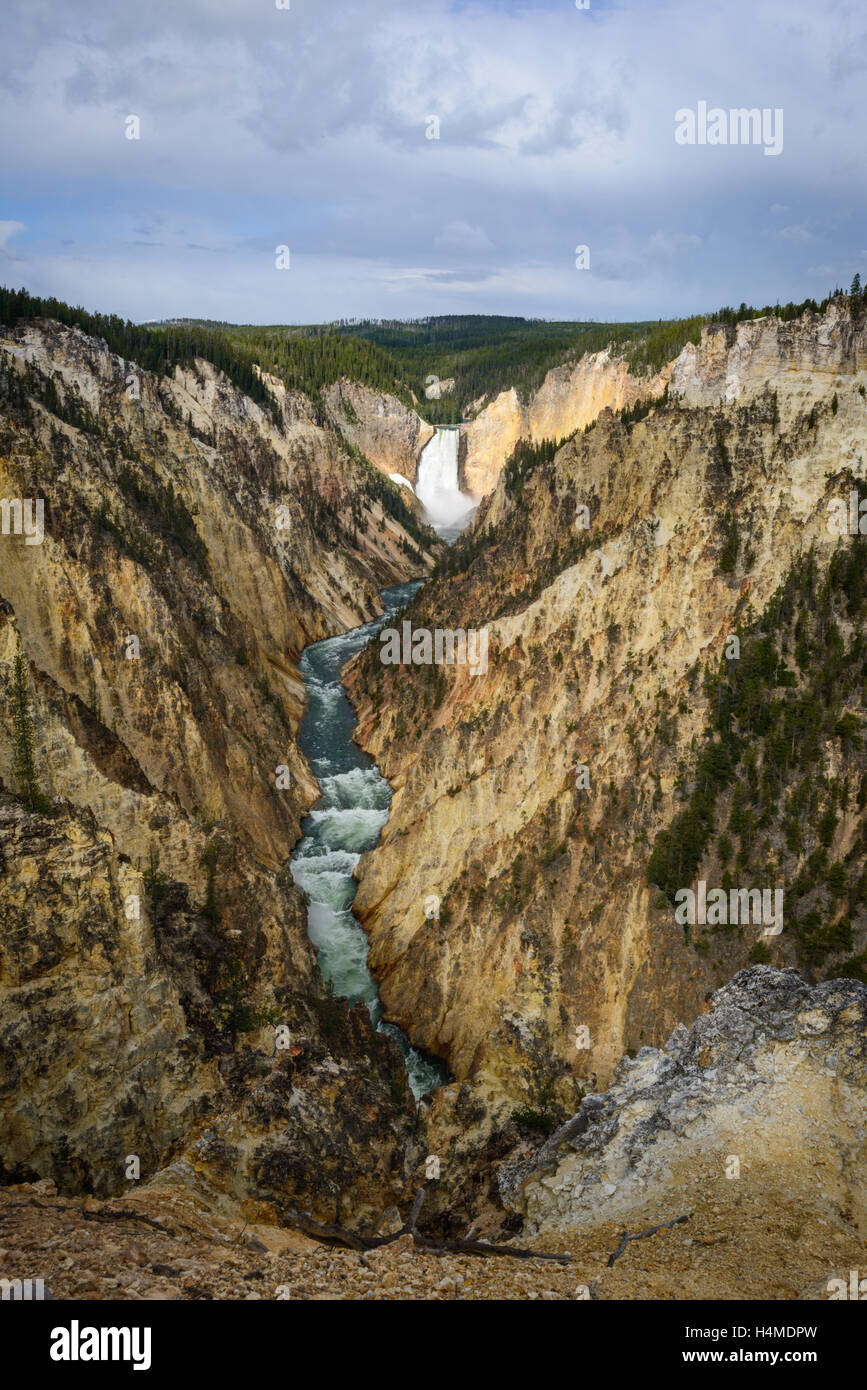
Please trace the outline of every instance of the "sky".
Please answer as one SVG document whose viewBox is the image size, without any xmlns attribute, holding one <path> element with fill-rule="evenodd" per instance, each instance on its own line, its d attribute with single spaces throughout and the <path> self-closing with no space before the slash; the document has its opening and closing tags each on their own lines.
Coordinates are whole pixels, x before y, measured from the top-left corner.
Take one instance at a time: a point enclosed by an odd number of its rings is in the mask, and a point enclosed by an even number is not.
<svg viewBox="0 0 867 1390">
<path fill-rule="evenodd" d="M 562 319 L 643 319 L 707 312 L 726 304 L 798 301 L 867 275 L 867 4 L 847 0 L 588 0 L 396 0 L 3 0 L 0 24 L 0 283 L 138 320 L 185 316 L 253 323 L 305 323 L 357 317 L 402 318 L 451 313 L 498 313 Z M 775 113 L 783 148 L 766 155 L 764 143 L 680 143 L 675 134 L 701 102 L 725 112 L 744 107 Z"/>
</svg>

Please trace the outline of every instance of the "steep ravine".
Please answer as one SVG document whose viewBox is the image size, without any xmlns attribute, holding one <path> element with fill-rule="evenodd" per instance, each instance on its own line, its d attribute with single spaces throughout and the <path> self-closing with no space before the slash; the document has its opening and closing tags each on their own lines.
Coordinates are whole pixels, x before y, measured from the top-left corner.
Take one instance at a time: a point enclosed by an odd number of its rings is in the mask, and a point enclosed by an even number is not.
<svg viewBox="0 0 867 1390">
<path fill-rule="evenodd" d="M 299 664 L 308 698 L 298 737 L 299 746 L 323 792 L 302 824 L 304 834 L 292 853 L 291 864 L 294 881 L 306 894 L 308 930 L 323 977 L 338 996 L 366 1005 L 375 1028 L 395 1038 L 406 1062 L 410 1084 L 416 1099 L 449 1079 L 447 1069 L 410 1046 L 402 1032 L 383 1018 L 377 987 L 367 965 L 368 939 L 351 911 L 356 888 L 353 872 L 361 852 L 374 848 L 387 815 L 392 791 L 374 763 L 352 740 L 355 718 L 340 682 L 341 668 L 352 655 L 363 648 L 417 589 L 417 582 L 383 590 L 383 617 L 307 648 Z"/>
<path fill-rule="evenodd" d="M 616 410 L 662 393 L 671 375 L 672 363 L 658 373 L 641 376 L 631 375 L 627 362 L 605 350 L 550 370 L 538 390 L 525 396 L 513 388 L 480 405 L 472 420 L 460 428 L 460 487 L 477 499 L 493 492 L 505 463 L 520 439 L 530 443 L 564 439 L 596 418 L 606 407 Z M 396 398 L 344 379 L 325 390 L 322 397 L 330 420 L 350 444 L 358 448 L 386 475 L 399 474 L 415 486 L 421 454 L 438 431 L 424 420 L 424 402 L 413 411 Z"/>
<path fill-rule="evenodd" d="M 0 1179 L 41 1179 L 45 1244 L 60 1230 L 95 1267 L 80 1194 L 124 1195 L 170 1226 L 172 1213 L 194 1223 L 200 1242 L 190 1285 L 234 1296 L 254 1274 L 237 1250 L 226 1252 L 225 1217 L 258 1231 L 253 1261 L 289 1249 L 292 1210 L 370 1230 L 406 1211 L 433 1155 L 442 1173 L 427 1185 L 426 1222 L 507 1238 L 523 1224 L 559 1245 L 573 1231 L 587 1280 L 606 1281 L 603 1296 L 646 1297 L 648 1280 L 604 1266 L 614 1220 L 650 1209 L 664 1216 L 697 1183 L 695 1228 L 712 1249 L 733 1235 L 747 1244 L 698 1268 L 682 1230 L 645 1271 L 656 1294 L 818 1296 L 830 1228 L 841 1259 L 856 1260 L 863 1161 L 864 987 L 796 961 L 799 939 L 787 932 L 771 946 L 774 967 L 798 964 L 811 979 L 763 965 L 740 974 L 756 941 L 751 933 L 685 933 L 647 869 L 652 846 L 691 802 L 716 688 L 704 680 L 736 627 L 748 641 L 783 579 L 800 566 L 817 584 L 800 589 L 778 626 L 781 643 L 811 650 L 827 637 L 850 666 L 860 659 L 858 563 L 837 575 L 833 606 L 825 603 L 839 546 L 825 526 L 828 501 L 865 476 L 866 336 L 844 301 L 822 318 L 707 333 L 658 378 L 625 379 L 620 364 L 587 361 L 561 378 L 569 410 L 539 411 L 525 439 L 557 438 L 595 419 L 600 405 L 629 404 L 669 385 L 669 399 L 636 424 L 605 408 L 589 431 L 504 473 L 495 461 L 512 427 L 476 458 L 490 491 L 471 529 L 449 554 L 359 453 L 376 419 L 380 470 L 409 473 L 424 439 L 410 411 L 341 386 L 342 423 L 289 392 L 275 422 L 204 361 L 167 379 L 141 374 L 139 398 L 124 391 L 130 365 L 101 343 L 54 323 L 6 330 L 0 340 L 0 494 L 46 498 L 46 539 L 0 538 Z M 828 911 L 851 907 L 851 954 L 864 953 L 867 771 L 857 691 L 814 772 L 829 874 L 833 865 L 856 865 Z M 382 666 L 377 643 L 343 669 L 344 658 L 375 631 L 390 587 L 431 576 L 409 609 L 414 626 L 490 629 L 486 673 Z M 377 1010 L 368 961 L 387 1015 L 417 1048 L 446 1059 L 455 1079 L 416 1108 L 401 1047 L 370 1023 Z M 790 1261 L 785 1227 L 799 1215 L 773 1178 L 773 1155 L 806 1174 L 797 1201 L 810 1230 Z M 742 1141 L 757 1176 L 744 1199 L 714 1183 L 726 1144 Z M 818 847 L 809 805 L 786 831 L 805 869 Z M 94 1272 L 50 1265 L 63 1290 L 103 1286 Z M 315 1260 L 285 1274 L 301 1298 L 322 1287 Z M 32 719 L 32 786 L 22 771 L 22 711 Z M 146 1230 L 152 1266 L 165 1267 L 173 1242 Z M 723 871 L 717 836 L 701 862 L 708 878 Z M 135 1296 L 161 1276 L 120 1269 Z M 400 1289 L 400 1272 L 373 1260 L 386 1291 Z M 432 1277 L 416 1263 L 405 1272 L 416 1297 Z M 544 1298 L 564 1275 L 527 1273 Z M 783 859 L 777 824 L 768 825 L 769 865 Z M 833 972 L 845 955 L 836 936 L 822 968 Z M 441 898 L 439 917 L 426 917 L 425 899 Z"/>
<path fill-rule="evenodd" d="M 44 539 L 33 546 L 13 532 L 0 537 L 0 1036 L 0 1164 L 5 1175 L 52 1177 L 69 1190 L 107 1195 L 127 1189 L 127 1155 L 137 1156 L 143 1182 L 171 1161 L 174 1174 L 222 1199 L 299 1203 L 332 1219 L 338 1210 L 374 1218 L 401 1191 L 414 1110 L 399 1049 L 371 1028 L 367 1011 L 327 997 L 307 934 L 303 902 L 284 866 L 318 789 L 295 739 L 305 700 L 298 664 L 306 645 L 364 622 L 381 612 L 380 589 L 426 573 L 441 543 L 401 505 L 397 491 L 361 458 L 350 454 L 302 395 L 283 393 L 275 420 L 205 361 L 160 379 L 113 355 L 102 341 L 52 322 L 28 321 L 0 334 L 0 497 L 44 499 Z M 21 774 L 22 710 L 27 710 L 32 751 L 30 783 Z M 276 1024 L 288 1029 L 288 1047 L 276 1047 Z"/>
</svg>

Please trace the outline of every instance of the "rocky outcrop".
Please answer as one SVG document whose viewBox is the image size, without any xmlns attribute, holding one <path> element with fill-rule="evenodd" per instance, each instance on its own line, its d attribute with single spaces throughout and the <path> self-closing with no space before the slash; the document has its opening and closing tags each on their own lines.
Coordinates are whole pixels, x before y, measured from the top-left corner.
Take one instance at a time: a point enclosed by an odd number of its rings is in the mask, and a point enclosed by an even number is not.
<svg viewBox="0 0 867 1390">
<path fill-rule="evenodd" d="M 781 399 L 792 408 L 823 398 L 838 378 L 863 372 L 867 366 L 863 331 L 857 326 L 848 301 L 842 297 L 831 302 L 823 316 L 809 311 L 799 320 L 786 322 L 772 316 L 739 323 L 735 328 L 719 325 L 704 325 L 699 345 L 687 344 L 670 368 L 670 389 L 689 404 L 711 406 L 720 402 L 747 401 L 770 388 L 779 390 Z"/>
<path fill-rule="evenodd" d="M 535 444 L 545 439 L 557 441 L 567 438 L 592 421 L 606 408 L 617 410 L 641 400 L 662 394 L 669 377 L 669 369 L 642 377 L 632 375 L 626 362 L 606 352 L 586 354 L 576 363 L 569 363 L 548 372 L 540 388 L 525 401 L 514 388 L 502 393 L 484 407 L 461 431 L 466 440 L 466 454 L 461 485 L 476 496 L 488 495 L 494 489 L 503 467 L 519 440 Z"/>
<path fill-rule="evenodd" d="M 531 1159 L 501 1170 L 499 1184 L 505 1204 L 525 1215 L 528 1230 L 580 1228 L 610 1219 L 631 1226 L 666 1203 L 674 1216 L 689 1209 L 696 1184 L 741 1187 L 753 1194 L 780 1191 L 803 1199 L 808 1209 L 820 1206 L 847 1212 L 852 1226 L 863 1229 L 867 1214 L 867 1154 L 863 1140 L 867 1123 L 867 987 L 853 980 L 835 980 L 811 988 L 795 973 L 758 965 L 713 994 L 708 1011 L 688 1029 L 680 1024 L 662 1049 L 643 1048 L 634 1059 L 623 1058 L 609 1091 L 586 1098 L 577 1114 L 556 1132 Z"/>
<path fill-rule="evenodd" d="M 255 1209 L 259 1218 L 278 1222 L 299 1208 L 326 1222 L 350 1222 L 354 1228 L 372 1231 L 382 1211 L 403 1196 L 409 1174 L 421 1169 L 425 1155 L 402 1057 L 392 1039 L 372 1031 L 366 1007 L 311 994 L 310 1023 L 292 1029 L 287 1047 L 270 1047 L 251 1050 L 234 1068 L 221 1107 L 189 1127 L 184 1144 L 154 1179 L 153 1186 L 185 1186 L 224 1212 Z"/>
<path fill-rule="evenodd" d="M 386 475 L 399 474 L 414 485 L 417 479 L 417 465 L 423 447 L 435 435 L 435 429 L 395 397 L 345 379 L 322 390 L 322 394 L 329 418 L 349 443 L 359 449 Z"/>
<path fill-rule="evenodd" d="M 614 411 L 660 396 L 667 385 L 689 404 L 710 406 L 738 399 L 743 402 L 784 381 L 786 399 L 793 401 L 798 397 L 820 399 L 832 378 L 863 370 L 863 343 L 854 327 L 847 303 L 833 300 L 824 316 L 809 314 L 794 324 L 770 317 L 740 323 L 736 329 L 715 323 L 703 326 L 700 344 L 687 344 L 676 359 L 657 372 L 633 376 L 626 362 L 606 350 L 550 370 L 540 388 L 525 401 L 513 387 L 482 407 L 464 430 L 467 452 L 461 484 L 477 496 L 493 491 L 501 470 L 519 440 L 532 443 L 567 438 L 597 418 L 606 407 Z"/>
</svg>

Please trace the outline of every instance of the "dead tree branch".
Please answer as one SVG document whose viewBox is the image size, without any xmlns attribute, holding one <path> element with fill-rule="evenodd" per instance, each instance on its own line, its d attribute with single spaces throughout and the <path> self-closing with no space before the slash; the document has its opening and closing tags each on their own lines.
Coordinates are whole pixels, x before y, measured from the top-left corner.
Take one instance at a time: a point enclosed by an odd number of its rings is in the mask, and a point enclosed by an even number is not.
<svg viewBox="0 0 867 1390">
<path fill-rule="evenodd" d="M 480 1241 L 458 1239 L 437 1242 L 415 1229 L 426 1191 L 423 1187 L 418 1190 L 409 1217 L 399 1230 L 389 1235 L 366 1237 L 334 1224 L 317 1222 L 308 1214 L 291 1210 L 285 1213 L 291 1222 L 312 1238 L 327 1244 L 342 1244 L 360 1251 L 369 1251 L 382 1248 L 410 1233 L 417 1248 L 435 1254 L 455 1253 L 482 1256 L 500 1256 L 526 1260 L 537 1259 L 567 1263 L 572 1261 L 573 1256 L 491 1244 Z"/>
<path fill-rule="evenodd" d="M 175 1232 L 161 1223 L 147 1216 L 128 1209 L 115 1211 L 104 1209 L 96 1211 L 86 1211 L 83 1206 L 78 1209 L 81 1216 L 86 1220 L 94 1220 L 101 1223 L 105 1223 L 117 1221 L 130 1221 L 142 1223 L 164 1234 L 174 1236 Z"/>
<path fill-rule="evenodd" d="M 608 1268 L 612 1267 L 617 1259 L 623 1254 L 629 1242 L 651 1236 L 661 1230 L 670 1228 L 683 1223 L 690 1219 L 691 1213 L 687 1213 L 667 1223 L 661 1223 L 642 1232 L 630 1235 L 626 1232 L 622 1232 L 620 1244 L 617 1250 L 610 1255 L 607 1264 Z"/>
</svg>

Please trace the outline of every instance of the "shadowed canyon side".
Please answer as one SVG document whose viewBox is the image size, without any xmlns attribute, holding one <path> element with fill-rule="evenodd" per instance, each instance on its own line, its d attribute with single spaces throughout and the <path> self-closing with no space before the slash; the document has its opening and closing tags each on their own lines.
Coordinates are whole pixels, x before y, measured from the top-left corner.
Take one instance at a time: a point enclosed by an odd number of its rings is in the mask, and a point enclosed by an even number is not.
<svg viewBox="0 0 867 1390">
<path fill-rule="evenodd" d="M 383 586 L 425 574 L 441 544 L 370 464 L 348 453 L 302 394 L 284 392 L 274 411 L 254 403 L 204 359 L 157 378 L 78 329 L 32 319 L 4 331 L 0 340 L 0 495 L 44 500 L 44 539 L 37 545 L 4 530 L 0 574 L 0 831 L 4 908 L 0 937 L 5 1177 L 50 1176 L 69 1190 L 105 1195 L 125 1188 L 125 1155 L 136 1155 L 148 1180 L 175 1147 L 174 1179 L 240 1200 L 303 1204 L 323 1215 L 381 1210 L 400 1190 L 413 1111 L 400 1053 L 391 1041 L 372 1033 L 367 1014 L 326 996 L 308 937 L 301 898 L 284 866 L 318 788 L 295 741 L 305 695 L 297 663 L 306 644 L 376 616 Z M 287 1024 L 291 1047 L 275 1051 L 275 1024 Z"/>
<path fill-rule="evenodd" d="M 490 654 L 486 675 L 473 676 L 466 666 L 382 667 L 374 651 L 356 663 L 349 679 L 364 745 L 396 790 L 379 848 L 361 859 L 356 910 L 371 937 L 371 961 L 388 1013 L 494 1106 L 571 1114 L 580 1090 L 606 1086 L 622 1053 L 662 1042 L 677 1022 L 700 1015 L 712 990 L 753 959 L 819 972 L 858 973 L 867 941 L 864 776 L 861 729 L 861 597 L 847 549 L 860 543 L 828 529 L 829 505 L 864 479 L 867 355 L 864 308 L 841 299 L 791 324 L 770 318 L 706 332 L 670 366 L 667 400 L 620 417 L 608 410 L 556 453 L 519 449 L 474 522 L 408 612 L 415 628 L 489 628 Z M 675 917 L 674 887 L 774 884 L 784 864 L 790 886 L 783 934 L 762 938 L 760 927 L 687 926 Z M 828 636 L 847 657 L 848 685 L 835 684 Z M 780 726 L 764 728 L 753 706 L 757 688 Z M 438 922 L 426 922 L 422 903 L 432 893 L 442 900 Z M 730 660 L 729 635 L 737 633 L 742 656 Z M 720 786 L 713 809 L 706 804 L 710 783 Z"/>
</svg>

